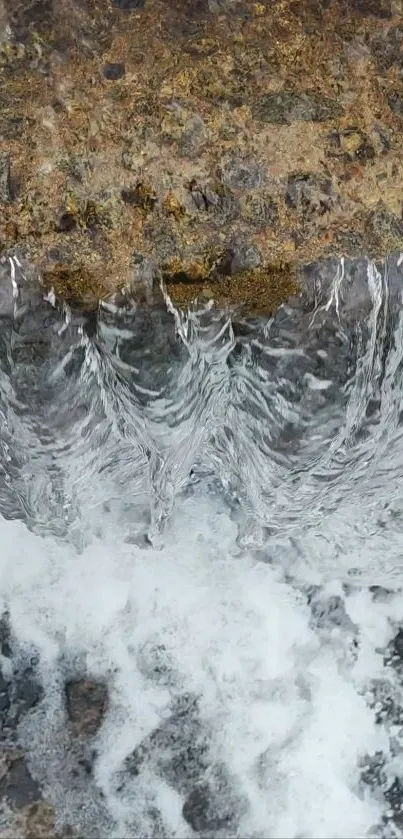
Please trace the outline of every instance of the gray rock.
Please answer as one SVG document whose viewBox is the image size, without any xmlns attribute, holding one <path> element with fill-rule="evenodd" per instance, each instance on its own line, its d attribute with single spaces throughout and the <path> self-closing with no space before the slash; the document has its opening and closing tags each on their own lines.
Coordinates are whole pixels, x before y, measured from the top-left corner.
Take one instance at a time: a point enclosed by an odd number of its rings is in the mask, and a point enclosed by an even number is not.
<svg viewBox="0 0 403 839">
<path fill-rule="evenodd" d="M 299 210 L 306 214 L 311 213 L 315 213 L 322 214 L 330 210 L 332 206 L 331 191 L 331 183 L 330 179 L 309 173 L 297 173 L 288 177 L 285 196 L 286 204 L 291 208 Z"/>
<path fill-rule="evenodd" d="M 239 820 L 239 814 L 236 801 L 224 780 L 218 777 L 213 779 L 213 783 L 204 781 L 194 786 L 186 797 L 182 810 L 183 817 L 193 830 L 197 833 L 216 832 L 225 829 L 233 831 L 237 828 Z"/>
<path fill-rule="evenodd" d="M 257 246 L 246 242 L 236 240 L 235 236 L 230 241 L 228 249 L 225 252 L 221 261 L 217 268 L 218 273 L 227 276 L 232 276 L 240 273 L 244 271 L 251 270 L 260 266 L 262 261 L 261 254 Z"/>
<path fill-rule="evenodd" d="M 403 118 L 403 94 L 399 91 L 393 90 L 389 92 L 387 99 L 388 103 L 391 110 L 398 116 Z"/>
<path fill-rule="evenodd" d="M 343 113 L 343 108 L 339 103 L 318 93 L 309 93 L 283 90 L 279 92 L 272 92 L 265 94 L 258 100 L 253 109 L 254 118 L 271 124 L 290 124 L 296 121 L 306 121 L 321 122 L 340 117 Z"/>
<path fill-rule="evenodd" d="M 12 199 L 10 175 L 10 155 L 6 152 L 0 152 L 0 204 L 9 203 Z"/>
<path fill-rule="evenodd" d="M 0 781 L 0 798 L 4 797 L 9 801 L 11 805 L 18 809 L 34 802 L 41 798 L 41 793 L 39 785 L 31 776 L 23 757 L 18 757 L 12 761 L 10 767 Z"/>
<path fill-rule="evenodd" d="M 372 44 L 372 52 L 376 59 L 381 72 L 386 73 L 394 64 L 401 69 L 403 66 L 403 55 L 402 51 L 403 39 L 403 27 L 399 25 L 386 30 L 381 29 L 379 36 Z"/>
<path fill-rule="evenodd" d="M 260 186 L 264 178 L 264 174 L 261 167 L 253 156 L 248 156 L 240 155 L 233 153 L 225 157 L 221 161 L 222 179 L 225 184 L 233 189 L 246 190 L 254 189 Z"/>
</svg>

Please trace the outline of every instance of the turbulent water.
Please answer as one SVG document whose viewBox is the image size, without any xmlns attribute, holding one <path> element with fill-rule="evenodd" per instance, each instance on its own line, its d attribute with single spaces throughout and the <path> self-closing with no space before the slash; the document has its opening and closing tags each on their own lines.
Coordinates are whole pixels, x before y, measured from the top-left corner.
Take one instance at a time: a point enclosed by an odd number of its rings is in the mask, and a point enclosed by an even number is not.
<svg viewBox="0 0 403 839">
<path fill-rule="evenodd" d="M 3 650 L 0 662 L 9 675 L 28 659 L 44 689 L 43 699 L 20 722 L 18 736 L 32 773 L 56 808 L 60 825 L 66 821 L 84 837 L 326 837 L 403 836 L 403 631 L 403 401 L 403 258 L 391 257 L 385 265 L 340 260 L 307 270 L 303 297 L 283 306 L 272 320 L 239 321 L 208 307 L 180 315 L 165 294 L 153 308 L 104 306 L 91 317 L 59 308 L 31 285 L 18 261 L 3 261 L 0 293 L 0 608 L 11 626 L 12 652 Z M 108 681 L 110 700 L 105 719 L 93 742 L 91 772 L 78 774 L 66 740 L 63 684 L 76 674 Z"/>
</svg>

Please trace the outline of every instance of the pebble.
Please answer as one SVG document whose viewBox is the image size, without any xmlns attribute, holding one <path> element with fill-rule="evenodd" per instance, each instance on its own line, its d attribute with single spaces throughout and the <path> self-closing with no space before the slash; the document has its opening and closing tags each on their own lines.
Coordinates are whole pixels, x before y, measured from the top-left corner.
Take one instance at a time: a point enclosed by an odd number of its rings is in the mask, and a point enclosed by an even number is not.
<svg viewBox="0 0 403 839">
<path fill-rule="evenodd" d="M 124 63 L 109 63 L 104 66 L 103 71 L 103 77 L 109 81 L 115 81 L 120 79 L 124 77 L 125 73 L 125 67 Z"/>
</svg>

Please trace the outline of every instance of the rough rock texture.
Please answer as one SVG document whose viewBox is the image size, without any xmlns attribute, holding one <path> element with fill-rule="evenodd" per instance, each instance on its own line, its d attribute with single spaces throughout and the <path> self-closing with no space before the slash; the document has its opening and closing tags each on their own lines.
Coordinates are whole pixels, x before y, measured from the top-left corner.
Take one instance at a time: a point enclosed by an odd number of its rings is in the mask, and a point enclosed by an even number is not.
<svg viewBox="0 0 403 839">
<path fill-rule="evenodd" d="M 403 157 L 403 0 L 122 0 L 4 0 L 0 8 L 0 240 L 3 251 L 27 254 L 41 272 L 44 284 L 69 299 L 90 303 L 128 285 L 145 265 L 146 274 L 165 278 L 174 301 L 185 304 L 197 295 L 270 311 L 298 287 L 298 266 L 331 254 L 380 256 L 403 247 L 401 176 Z"/>
<path fill-rule="evenodd" d="M 88 679 L 80 679 L 67 682 L 65 689 L 66 697 L 66 703 L 68 718 L 73 723 L 74 729 L 74 733 L 78 736 L 89 736 L 95 734 L 101 725 L 107 708 L 108 698 L 107 688 L 103 683 Z"/>
</svg>

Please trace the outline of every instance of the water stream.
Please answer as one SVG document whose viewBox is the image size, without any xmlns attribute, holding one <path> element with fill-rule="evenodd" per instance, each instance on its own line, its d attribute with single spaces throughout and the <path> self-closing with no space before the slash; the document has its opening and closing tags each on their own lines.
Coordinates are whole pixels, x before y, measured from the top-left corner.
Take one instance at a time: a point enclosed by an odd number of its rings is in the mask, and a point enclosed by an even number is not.
<svg viewBox="0 0 403 839">
<path fill-rule="evenodd" d="M 273 319 L 240 320 L 205 305 L 184 314 L 175 310 L 165 290 L 153 308 L 102 306 L 94 316 L 58 307 L 51 295 L 45 300 L 16 259 L 2 262 L 0 289 L 0 613 L 8 616 L 14 653 L 0 656 L 1 667 L 9 673 L 29 659 L 45 694 L 19 725 L 18 737 L 33 773 L 59 816 L 84 837 L 326 837 L 403 836 L 403 644 L 396 641 L 403 619 L 403 260 L 398 255 L 377 266 L 367 260 L 330 262 L 307 270 L 303 296 L 284 305 Z M 63 684 L 76 673 L 108 681 L 110 701 L 105 719 L 92 745 L 92 771 L 79 775 L 66 738 Z"/>
</svg>

